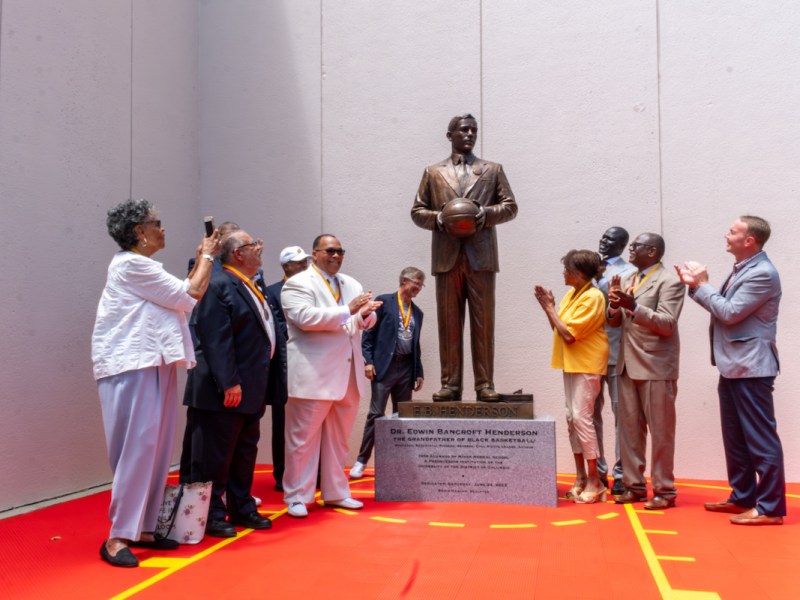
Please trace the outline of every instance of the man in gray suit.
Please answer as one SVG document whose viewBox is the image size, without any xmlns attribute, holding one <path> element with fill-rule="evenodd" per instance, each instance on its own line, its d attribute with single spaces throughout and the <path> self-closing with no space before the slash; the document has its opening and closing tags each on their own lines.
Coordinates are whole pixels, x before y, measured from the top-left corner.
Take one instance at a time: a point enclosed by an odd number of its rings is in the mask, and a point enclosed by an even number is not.
<svg viewBox="0 0 800 600">
<path fill-rule="evenodd" d="M 645 477 L 647 434 L 649 428 L 651 440 L 651 483 L 654 495 L 644 506 L 650 510 L 662 510 L 674 506 L 677 493 L 674 481 L 674 457 L 676 418 L 675 408 L 680 350 L 677 322 L 684 302 L 685 288 L 672 271 L 664 268 L 661 262 L 665 249 L 664 239 L 656 233 L 643 233 L 630 246 L 630 262 L 639 270 L 622 282 L 619 275 L 613 277 L 609 289 L 608 323 L 614 327 L 622 327 L 617 365 L 619 380 L 619 412 L 620 450 L 625 491 L 614 502 L 625 504 L 647 500 L 647 485 Z"/>
<path fill-rule="evenodd" d="M 741 525 L 781 525 L 786 514 L 785 477 L 782 446 L 777 431 L 773 400 L 774 381 L 779 369 L 776 335 L 781 289 L 779 274 L 762 248 L 772 233 L 768 222 L 756 216 L 742 216 L 734 222 L 726 234 L 727 249 L 735 258 L 734 269 L 718 292 L 709 284 L 706 266 L 688 261 L 683 268 L 675 267 L 684 283 L 690 287 L 690 297 L 712 315 L 710 327 L 712 358 L 720 373 L 718 388 L 723 441 L 731 493 L 725 502 L 705 503 L 705 509 L 714 512 L 734 513 L 730 522 Z"/>
<path fill-rule="evenodd" d="M 612 474 L 614 479 L 612 494 L 621 495 L 624 491 L 622 465 L 620 458 L 618 408 L 617 361 L 621 331 L 619 327 L 613 327 L 607 324 L 606 328 L 609 344 L 609 355 L 607 375 L 603 376 L 600 391 L 596 399 L 593 417 L 593 422 L 596 432 L 600 454 L 597 461 L 598 475 L 606 487 L 608 486 L 608 475 Z M 604 232 L 599 242 L 599 253 L 605 268 L 603 274 L 597 281 L 597 286 L 608 299 L 608 285 L 614 275 L 624 276 L 636 271 L 636 267 L 625 261 L 621 255 L 629 242 L 629 234 L 623 227 L 613 226 Z M 604 383 L 607 387 L 615 423 L 615 462 L 610 473 L 603 446 L 603 426 L 602 413 L 604 405 Z"/>
</svg>

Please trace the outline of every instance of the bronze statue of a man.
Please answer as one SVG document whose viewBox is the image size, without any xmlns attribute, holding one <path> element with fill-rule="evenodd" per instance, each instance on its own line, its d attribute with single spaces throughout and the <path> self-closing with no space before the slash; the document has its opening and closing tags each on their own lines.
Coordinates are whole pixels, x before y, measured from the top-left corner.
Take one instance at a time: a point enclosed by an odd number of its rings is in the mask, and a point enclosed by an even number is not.
<svg viewBox="0 0 800 600">
<path fill-rule="evenodd" d="M 412 219 L 417 226 L 432 231 L 432 272 L 436 279 L 436 292 L 442 389 L 433 395 L 433 401 L 460 401 L 463 387 L 463 334 L 466 304 L 469 308 L 473 370 L 478 401 L 496 401 L 500 398 L 494 388 L 493 374 L 494 352 L 495 276 L 499 266 L 495 226 L 515 218 L 518 208 L 501 164 L 481 160 L 472 153 L 479 129 L 476 120 L 470 113 L 453 117 L 448 125 L 447 138 L 451 143 L 452 152 L 448 158 L 425 169 L 411 212 Z M 476 218 L 476 232 L 466 237 L 457 237 L 448 232 L 441 213 L 445 204 L 456 198 L 472 199 L 479 207 Z"/>
</svg>

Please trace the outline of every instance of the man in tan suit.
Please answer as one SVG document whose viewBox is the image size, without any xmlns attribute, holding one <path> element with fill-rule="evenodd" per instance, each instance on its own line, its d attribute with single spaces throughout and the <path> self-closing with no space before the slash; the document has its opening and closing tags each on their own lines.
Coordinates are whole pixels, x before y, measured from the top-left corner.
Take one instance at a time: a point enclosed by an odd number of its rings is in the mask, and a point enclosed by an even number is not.
<svg viewBox="0 0 800 600">
<path fill-rule="evenodd" d="M 630 246 L 629 262 L 639 270 L 622 280 L 619 275 L 613 277 L 609 289 L 608 324 L 622 329 L 618 359 L 620 457 L 622 462 L 625 492 L 614 501 L 624 504 L 648 500 L 645 473 L 646 434 L 649 427 L 652 447 L 651 470 L 653 498 L 644 505 L 646 509 L 661 510 L 674 506 L 677 493 L 674 482 L 674 447 L 676 423 L 675 405 L 679 364 L 679 339 L 677 322 L 684 302 L 685 288 L 672 269 L 665 269 L 661 262 L 665 247 L 663 237 L 654 233 L 643 233 Z"/>
<path fill-rule="evenodd" d="M 433 395 L 434 401 L 460 401 L 463 387 L 463 331 L 467 303 L 469 308 L 472 360 L 477 399 L 481 401 L 499 401 L 493 379 L 495 298 L 495 275 L 499 268 L 495 226 L 513 219 L 517 213 L 517 205 L 501 165 L 478 158 L 472 153 L 477 137 L 478 125 L 472 114 L 454 116 L 449 123 L 447 137 L 451 144 L 451 155 L 442 162 L 426 167 L 411 212 L 412 219 L 417 226 L 432 231 L 432 272 L 436 279 L 436 293 L 442 389 Z M 478 202 L 477 232 L 467 237 L 455 237 L 446 231 L 440 217 L 445 203 L 456 198 L 466 198 Z"/>
</svg>

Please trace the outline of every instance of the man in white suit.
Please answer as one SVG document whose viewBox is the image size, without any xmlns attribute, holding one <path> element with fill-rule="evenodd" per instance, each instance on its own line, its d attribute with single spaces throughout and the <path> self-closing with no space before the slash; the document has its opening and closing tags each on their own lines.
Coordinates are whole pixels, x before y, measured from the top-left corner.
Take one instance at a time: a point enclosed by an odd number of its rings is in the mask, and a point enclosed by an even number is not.
<svg viewBox="0 0 800 600">
<path fill-rule="evenodd" d="M 287 280 L 281 293 L 281 301 L 286 318 L 289 338 L 287 345 L 288 399 L 285 412 L 286 422 L 286 463 L 283 481 L 285 502 L 290 516 L 301 518 L 307 516 L 306 504 L 313 502 L 318 468 L 322 498 L 327 505 L 359 510 L 364 505 L 350 496 L 349 485 L 344 469 L 348 454 L 348 441 L 357 413 L 359 399 L 367 393 L 369 386 L 364 373 L 361 331 L 372 327 L 376 320 L 374 312 L 383 303 L 372 300 L 372 291 L 364 292 L 361 284 L 349 276 L 339 273 L 345 252 L 337 237 L 323 233 L 314 240 L 311 267 Z"/>
<path fill-rule="evenodd" d="M 696 262 L 686 262 L 683 268 L 675 266 L 682 280 L 690 289 L 689 296 L 712 315 L 710 327 L 712 362 L 720 372 L 718 387 L 723 442 L 731 493 L 725 501 L 705 503 L 705 509 L 714 512 L 731 513 L 730 522 L 739 525 L 781 525 L 787 510 L 783 451 L 777 428 L 773 400 L 774 380 L 780 369 L 776 343 L 777 321 L 782 290 L 778 272 L 762 248 L 770 237 L 771 229 L 767 221 L 759 217 L 746 215 L 736 220 L 726 234 L 727 251 L 736 259 L 733 270 L 718 291 L 710 285 L 706 267 Z"/>
</svg>

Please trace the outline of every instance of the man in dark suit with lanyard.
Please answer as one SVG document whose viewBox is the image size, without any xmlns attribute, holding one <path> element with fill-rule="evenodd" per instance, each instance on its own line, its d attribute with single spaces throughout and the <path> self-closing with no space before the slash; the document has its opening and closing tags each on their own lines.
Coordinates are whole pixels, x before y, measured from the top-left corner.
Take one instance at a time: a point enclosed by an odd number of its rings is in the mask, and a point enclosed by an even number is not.
<svg viewBox="0 0 800 600">
<path fill-rule="evenodd" d="M 772 234 L 768 222 L 760 217 L 745 215 L 736 220 L 726 234 L 727 249 L 735 258 L 734 269 L 718 292 L 710 285 L 706 267 L 696 262 L 686 262 L 683 268 L 675 267 L 684 283 L 690 287 L 689 296 L 711 314 L 711 338 L 712 362 L 720 372 L 718 387 L 723 442 L 731 494 L 725 501 L 706 503 L 705 510 L 732 514 L 729 521 L 738 525 L 781 525 L 786 514 L 785 472 L 782 446 L 777 430 L 773 400 L 774 380 L 780 369 L 776 344 L 777 321 L 782 290 L 779 274 L 762 248 Z"/>
<path fill-rule="evenodd" d="M 407 267 L 400 274 L 399 288 L 397 292 L 380 296 L 376 299 L 384 303 L 376 312 L 378 321 L 374 327 L 364 332 L 362 339 L 362 346 L 365 363 L 365 375 L 371 382 L 371 400 L 358 459 L 350 471 L 350 479 L 356 479 L 361 477 L 373 451 L 375 419 L 384 416 L 388 399 L 391 394 L 393 412 L 397 411 L 398 402 L 411 401 L 412 391 L 418 391 L 422 386 L 424 378 L 420 349 L 420 334 L 424 314 L 412 300 L 424 286 L 425 274 L 417 267 Z"/>
<path fill-rule="evenodd" d="M 279 492 L 283 492 L 283 475 L 285 467 L 285 406 L 288 399 L 286 342 L 288 338 L 288 331 L 280 300 L 281 291 L 287 279 L 294 275 L 308 269 L 310 257 L 300 246 L 288 246 L 281 251 L 279 259 L 284 275 L 283 279 L 262 288 L 276 325 L 276 348 L 270 363 L 267 395 L 272 414 L 272 449 L 274 489 Z"/>
<path fill-rule="evenodd" d="M 189 473 L 181 473 L 181 481 L 213 481 L 206 534 L 216 537 L 235 537 L 235 525 L 256 529 L 270 529 L 271 521 L 258 514 L 251 491 L 260 435 L 260 420 L 265 412 L 269 363 L 274 346 L 275 330 L 262 293 L 252 281 L 261 266 L 262 243 L 240 229 L 226 237 L 221 252 L 223 270 L 213 275 L 207 292 L 196 308 L 196 347 L 197 366 L 189 371 L 184 399 L 187 410 L 187 430 L 191 443 L 191 458 L 180 462 L 188 467 Z"/>
</svg>

